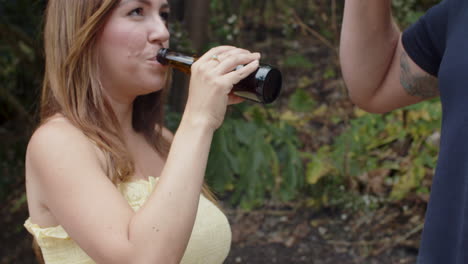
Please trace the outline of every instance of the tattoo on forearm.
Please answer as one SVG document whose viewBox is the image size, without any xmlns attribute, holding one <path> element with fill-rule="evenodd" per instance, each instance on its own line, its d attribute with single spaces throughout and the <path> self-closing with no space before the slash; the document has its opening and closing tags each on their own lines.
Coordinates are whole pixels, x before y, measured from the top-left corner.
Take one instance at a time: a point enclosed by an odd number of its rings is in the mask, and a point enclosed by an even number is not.
<svg viewBox="0 0 468 264">
<path fill-rule="evenodd" d="M 401 84 L 409 95 L 416 96 L 423 98 L 430 98 L 439 95 L 438 83 L 436 78 L 428 74 L 420 74 L 411 72 L 409 64 L 409 59 L 407 53 L 403 52 L 400 58 L 401 74 L 400 80 Z"/>
</svg>

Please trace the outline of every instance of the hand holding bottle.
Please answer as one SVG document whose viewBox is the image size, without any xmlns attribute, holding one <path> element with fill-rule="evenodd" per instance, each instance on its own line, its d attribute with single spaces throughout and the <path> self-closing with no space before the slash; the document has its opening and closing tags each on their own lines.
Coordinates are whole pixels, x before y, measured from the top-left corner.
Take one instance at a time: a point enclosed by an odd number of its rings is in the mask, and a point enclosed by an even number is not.
<svg viewBox="0 0 468 264">
<path fill-rule="evenodd" d="M 197 124 L 206 125 L 215 131 L 221 124 L 225 116 L 227 105 L 241 102 L 244 100 L 230 93 L 233 86 L 258 68 L 259 65 L 260 53 L 252 53 L 246 50 L 237 48 L 230 46 L 221 46 L 212 49 L 199 58 L 191 67 L 191 75 L 188 99 L 184 115 L 184 119 L 188 119 Z M 234 71 L 231 71 L 239 65 L 246 65 Z"/>
</svg>

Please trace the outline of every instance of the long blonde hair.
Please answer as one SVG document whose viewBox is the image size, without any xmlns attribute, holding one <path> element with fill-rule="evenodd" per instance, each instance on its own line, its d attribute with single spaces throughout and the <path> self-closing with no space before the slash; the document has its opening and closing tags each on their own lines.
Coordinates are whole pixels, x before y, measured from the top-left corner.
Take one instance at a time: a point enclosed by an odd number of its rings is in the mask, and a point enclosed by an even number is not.
<svg viewBox="0 0 468 264">
<path fill-rule="evenodd" d="M 107 174 L 114 183 L 125 182 L 134 171 L 134 163 L 126 148 L 119 123 L 107 99 L 103 95 L 98 77 L 98 59 L 96 45 L 98 35 L 110 13 L 119 1 L 115 0 L 49 0 L 46 12 L 46 21 L 44 33 L 46 65 L 41 102 L 41 123 L 45 122 L 56 113 L 60 113 L 86 134 L 103 152 L 106 158 Z M 162 135 L 164 116 L 163 110 L 166 88 L 160 91 L 138 97 L 134 103 L 133 126 L 136 131 L 142 133 L 154 149 L 162 155 L 166 157 L 169 147 L 169 143 Z"/>
<path fill-rule="evenodd" d="M 96 43 L 100 32 L 111 12 L 120 0 L 49 0 L 46 12 L 46 20 L 44 32 L 46 65 L 41 102 L 41 123 L 45 122 L 55 114 L 60 113 L 80 129 L 105 153 L 106 157 L 109 178 L 116 183 L 127 181 L 134 171 L 134 162 L 128 152 L 121 134 L 119 123 L 109 103 L 103 95 L 98 78 L 98 65 Z M 137 97 L 133 106 L 133 128 L 138 132 L 143 134 L 148 142 L 158 152 L 166 158 L 171 143 L 161 135 L 164 124 L 164 106 L 168 89 L 163 89 L 159 91 Z M 203 194 L 211 199 L 212 195 L 204 185 Z"/>
</svg>

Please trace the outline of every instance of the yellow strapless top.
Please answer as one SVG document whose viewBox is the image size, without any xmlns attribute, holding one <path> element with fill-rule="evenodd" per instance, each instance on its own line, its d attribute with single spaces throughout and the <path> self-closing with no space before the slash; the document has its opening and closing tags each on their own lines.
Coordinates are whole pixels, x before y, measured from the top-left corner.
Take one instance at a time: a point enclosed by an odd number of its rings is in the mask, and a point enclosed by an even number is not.
<svg viewBox="0 0 468 264">
<path fill-rule="evenodd" d="M 223 263 L 229 252 L 231 243 L 231 230 L 226 216 L 211 202 L 202 195 L 201 195 L 197 214 L 192 233 L 186 250 L 182 259 L 181 264 L 218 264 Z M 29 232 L 35 237 L 44 257 L 46 264 L 96 264 L 93 260 L 74 242 L 60 225 L 54 227 L 42 228 L 32 223 L 28 217 L 24 225 Z M 149 177 L 148 181 L 142 180 L 132 182 L 122 183 L 117 186 L 119 190 L 129 203 L 135 212 L 143 205 L 153 190 L 159 178 Z"/>
</svg>

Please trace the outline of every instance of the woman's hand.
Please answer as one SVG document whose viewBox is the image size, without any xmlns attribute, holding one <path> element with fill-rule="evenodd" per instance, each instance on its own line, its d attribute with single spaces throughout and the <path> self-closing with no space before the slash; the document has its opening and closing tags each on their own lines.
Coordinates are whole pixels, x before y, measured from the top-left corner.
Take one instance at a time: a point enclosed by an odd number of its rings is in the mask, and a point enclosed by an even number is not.
<svg viewBox="0 0 468 264">
<path fill-rule="evenodd" d="M 197 125 L 205 125 L 214 131 L 222 124 L 226 111 L 227 105 L 241 102 L 244 100 L 230 93 L 234 84 L 236 84 L 258 68 L 259 65 L 260 53 L 252 53 L 246 50 L 237 48 L 230 46 L 220 46 L 210 50 L 197 60 L 191 67 L 191 76 L 188 99 L 184 115 L 184 119 Z M 233 70 L 239 65 L 246 65 L 234 71 Z"/>
</svg>

